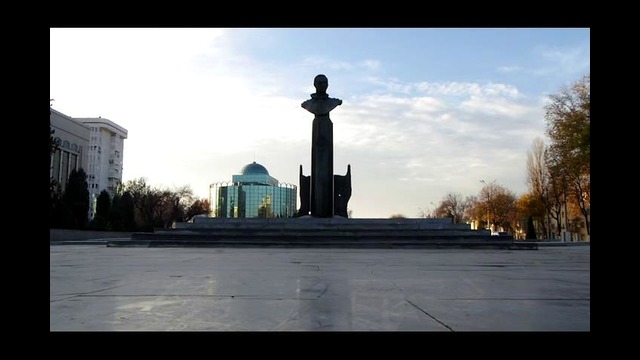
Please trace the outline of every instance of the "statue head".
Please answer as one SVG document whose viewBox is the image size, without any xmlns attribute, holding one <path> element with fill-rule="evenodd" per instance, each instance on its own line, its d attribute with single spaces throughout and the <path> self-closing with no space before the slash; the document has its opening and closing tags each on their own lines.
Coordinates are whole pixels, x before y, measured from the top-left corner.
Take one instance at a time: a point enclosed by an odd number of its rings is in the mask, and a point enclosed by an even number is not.
<svg viewBox="0 0 640 360">
<path fill-rule="evenodd" d="M 314 86 L 316 89 L 316 93 L 319 94 L 326 94 L 326 91 L 328 87 L 328 80 L 326 76 L 322 74 L 318 74 L 314 79 Z"/>
</svg>

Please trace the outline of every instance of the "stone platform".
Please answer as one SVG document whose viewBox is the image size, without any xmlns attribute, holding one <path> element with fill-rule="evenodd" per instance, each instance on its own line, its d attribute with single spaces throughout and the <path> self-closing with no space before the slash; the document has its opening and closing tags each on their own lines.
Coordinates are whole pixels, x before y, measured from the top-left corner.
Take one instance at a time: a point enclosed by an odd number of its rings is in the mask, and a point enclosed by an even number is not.
<svg viewBox="0 0 640 360">
<path fill-rule="evenodd" d="M 590 332 L 590 246 L 542 246 L 536 251 L 522 251 L 485 249 L 361 249 L 297 248 L 200 248 L 186 247 L 164 248 L 107 247 L 103 245 L 51 245 L 50 250 L 50 331 L 74 335 L 70 332 L 162 332 L 162 340 L 167 332 L 186 331 L 185 335 L 199 335 L 192 332 L 252 332 L 262 339 L 269 332 L 295 333 L 333 331 L 337 335 L 390 335 L 392 344 L 402 338 L 393 335 L 410 335 L 408 344 L 433 346 L 427 338 L 410 336 L 422 332 L 456 332 L 461 335 L 479 332 L 501 336 L 484 348 L 506 347 L 514 339 L 531 347 L 555 352 L 561 343 L 572 349 L 584 347 L 585 342 L 568 341 L 567 332 Z M 141 341 L 136 343 L 148 348 L 166 349 L 153 343 Z M 369 342 L 369 349 L 379 349 L 381 343 Z M 548 348 L 549 339 L 554 343 L 553 351 Z M 515 339 L 505 332 L 517 332 Z M 101 347 L 109 347 L 110 342 L 103 342 Z"/>
<path fill-rule="evenodd" d="M 519 241 L 515 243 L 512 236 L 491 236 L 489 230 L 472 230 L 468 224 L 455 224 L 449 219 L 348 219 L 340 217 L 328 218 L 303 217 L 299 218 L 274 218 L 264 219 L 214 218 L 196 217 L 193 223 L 178 223 L 174 229 L 157 229 L 153 232 L 137 232 L 132 234 L 130 240 L 115 239 L 108 242 L 107 246 L 146 246 L 150 247 L 167 246 L 244 247 L 314 247 L 337 248 L 441 248 L 445 247 L 472 248 L 537 249 L 537 244 Z"/>
</svg>

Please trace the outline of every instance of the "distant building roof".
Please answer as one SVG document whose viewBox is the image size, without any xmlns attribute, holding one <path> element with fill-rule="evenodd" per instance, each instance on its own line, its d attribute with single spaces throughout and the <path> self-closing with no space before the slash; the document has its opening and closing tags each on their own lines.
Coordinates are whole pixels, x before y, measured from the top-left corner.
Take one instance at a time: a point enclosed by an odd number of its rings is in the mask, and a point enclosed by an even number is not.
<svg viewBox="0 0 640 360">
<path fill-rule="evenodd" d="M 263 165 L 259 164 L 254 161 L 253 163 L 245 165 L 240 171 L 240 175 L 255 175 L 260 174 L 269 175 L 268 171 L 267 170 Z"/>
</svg>

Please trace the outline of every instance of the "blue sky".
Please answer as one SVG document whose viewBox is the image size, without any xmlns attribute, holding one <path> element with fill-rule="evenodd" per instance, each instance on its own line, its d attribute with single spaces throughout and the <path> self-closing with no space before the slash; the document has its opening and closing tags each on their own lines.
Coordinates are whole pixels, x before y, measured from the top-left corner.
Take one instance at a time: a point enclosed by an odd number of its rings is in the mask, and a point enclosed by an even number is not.
<svg viewBox="0 0 640 360">
<path fill-rule="evenodd" d="M 302 165 L 306 176 L 310 173 L 312 115 L 299 106 L 315 91 L 312 78 L 321 73 L 329 78 L 329 96 L 342 99 L 344 103 L 330 113 L 334 126 L 334 173 L 343 175 L 351 164 L 353 193 L 348 206 L 357 218 L 385 218 L 398 213 L 415 218 L 421 210 L 430 210 L 449 192 L 477 196 L 482 186 L 479 180 L 494 181 L 521 196 L 526 190 L 526 157 L 536 136 L 545 139 L 544 105 L 548 96 L 590 72 L 590 28 L 415 28 L 175 28 L 50 28 L 50 92 L 53 108 L 71 117 L 104 117 L 128 129 L 124 152 L 124 181 L 144 176 L 153 186 L 169 187 L 190 185 L 196 195 L 207 198 L 210 183 L 230 180 L 244 165 L 255 161 L 265 166 L 272 176 L 283 182 L 298 185 L 298 168 Z"/>
</svg>

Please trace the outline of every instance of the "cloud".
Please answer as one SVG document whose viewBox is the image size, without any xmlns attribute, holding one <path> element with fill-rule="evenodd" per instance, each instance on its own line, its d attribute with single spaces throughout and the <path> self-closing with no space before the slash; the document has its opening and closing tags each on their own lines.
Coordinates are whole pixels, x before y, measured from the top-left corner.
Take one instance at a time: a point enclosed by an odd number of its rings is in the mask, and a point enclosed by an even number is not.
<svg viewBox="0 0 640 360">
<path fill-rule="evenodd" d="M 588 43 L 584 44 L 584 45 L 566 48 L 554 47 L 543 47 L 538 50 L 540 57 L 552 64 L 549 67 L 550 71 L 555 71 L 561 73 L 583 73 L 589 70 L 590 64 L 590 47 Z"/>
<path fill-rule="evenodd" d="M 435 83 L 430 83 L 424 82 L 416 85 L 418 90 L 427 94 L 450 96 L 476 96 L 495 97 L 504 96 L 512 98 L 516 98 L 519 94 L 517 89 L 512 86 L 504 84 L 495 84 L 491 83 L 485 84 L 465 82 Z"/>
<path fill-rule="evenodd" d="M 427 82 L 403 83 L 394 78 L 384 79 L 377 77 L 371 76 L 366 79 L 370 84 L 386 88 L 389 93 L 412 95 L 425 95 L 436 96 L 459 97 L 474 96 L 519 98 L 521 95 L 517 88 L 513 85 L 498 83 L 485 83 L 485 84 L 474 82 Z"/>
<path fill-rule="evenodd" d="M 526 106 L 514 102 L 510 102 L 502 98 L 496 99 L 476 96 L 472 96 L 468 99 L 463 101 L 460 106 L 461 110 L 472 113 L 476 115 L 500 115 L 512 118 L 519 118 L 530 109 Z"/>
<path fill-rule="evenodd" d="M 355 69 L 356 65 L 348 62 L 332 60 L 322 57 L 308 57 L 303 60 L 302 65 L 309 67 L 320 68 L 327 68 L 333 70 L 350 70 Z"/>
<path fill-rule="evenodd" d="M 523 67 L 519 66 L 500 66 L 497 70 L 498 72 L 503 73 L 518 73 L 526 71 Z"/>
<path fill-rule="evenodd" d="M 526 66 L 516 65 L 507 65 L 501 66 L 496 69 L 498 73 L 513 74 L 521 74 L 538 77 L 549 76 L 560 76 L 564 77 L 568 76 L 573 77 L 590 72 L 590 45 L 589 42 L 569 47 L 547 46 L 539 46 L 534 49 L 533 53 L 535 64 Z"/>
<path fill-rule="evenodd" d="M 382 66 L 381 62 L 377 60 L 364 60 L 361 64 L 362 67 L 371 70 L 379 70 Z"/>
</svg>

